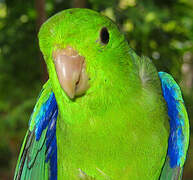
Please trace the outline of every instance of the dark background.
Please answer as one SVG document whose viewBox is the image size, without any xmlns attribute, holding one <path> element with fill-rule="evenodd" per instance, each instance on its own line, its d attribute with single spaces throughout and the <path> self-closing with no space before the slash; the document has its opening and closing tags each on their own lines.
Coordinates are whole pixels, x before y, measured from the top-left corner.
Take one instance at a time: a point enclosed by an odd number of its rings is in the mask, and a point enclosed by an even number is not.
<svg viewBox="0 0 193 180">
<path fill-rule="evenodd" d="M 66 0 L 0 0 L 0 179 L 6 180 L 12 179 L 18 155 L 22 141 L 28 125 L 28 121 L 38 94 L 43 84 L 47 78 L 46 69 L 39 50 L 37 38 L 37 33 L 40 26 L 48 17 L 64 9 L 74 7 L 87 7 L 101 12 L 117 22 L 121 29 L 125 34 L 131 47 L 140 55 L 148 56 L 152 59 L 158 70 L 166 71 L 172 74 L 181 87 L 189 115 L 192 133 L 193 117 L 193 17 L 193 0 L 76 0 L 72 1 Z M 184 171 L 183 179 L 188 180 L 193 179 L 193 137 L 191 133 L 189 151 Z"/>
</svg>

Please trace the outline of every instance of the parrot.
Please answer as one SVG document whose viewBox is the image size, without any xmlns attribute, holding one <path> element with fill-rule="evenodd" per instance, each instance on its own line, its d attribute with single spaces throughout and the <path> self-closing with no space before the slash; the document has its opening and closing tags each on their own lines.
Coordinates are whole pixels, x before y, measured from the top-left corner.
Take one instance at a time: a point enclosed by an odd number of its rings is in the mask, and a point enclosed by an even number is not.
<svg viewBox="0 0 193 180">
<path fill-rule="evenodd" d="M 39 46 L 47 66 L 49 78 L 42 88 L 29 121 L 29 126 L 22 145 L 18 159 L 14 176 L 14 180 L 159 180 L 181 180 L 189 142 L 189 123 L 188 116 L 180 88 L 172 76 L 165 72 L 158 72 L 152 62 L 148 57 L 137 55 L 129 45 L 129 43 L 114 21 L 94 10 L 83 8 L 71 8 L 59 12 L 48 19 L 41 27 L 38 34 Z"/>
</svg>

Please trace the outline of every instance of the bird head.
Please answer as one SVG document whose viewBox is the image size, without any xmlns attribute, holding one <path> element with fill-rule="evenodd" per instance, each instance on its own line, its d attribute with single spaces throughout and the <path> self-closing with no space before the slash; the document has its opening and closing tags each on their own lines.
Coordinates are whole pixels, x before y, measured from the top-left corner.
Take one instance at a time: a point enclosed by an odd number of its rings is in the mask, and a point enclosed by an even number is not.
<svg viewBox="0 0 193 180">
<path fill-rule="evenodd" d="M 87 9 L 78 9 L 73 9 L 65 10 L 53 16 L 44 23 L 40 29 L 38 36 L 40 48 L 44 56 L 47 66 L 49 75 L 53 88 L 54 93 L 60 95 L 61 99 L 72 100 L 78 98 L 82 98 L 86 95 L 97 93 L 103 93 L 105 90 L 108 91 L 115 86 L 120 87 L 123 81 L 127 81 L 129 68 L 128 67 L 133 65 L 130 57 L 128 44 L 125 38 L 113 21 L 97 12 Z"/>
</svg>

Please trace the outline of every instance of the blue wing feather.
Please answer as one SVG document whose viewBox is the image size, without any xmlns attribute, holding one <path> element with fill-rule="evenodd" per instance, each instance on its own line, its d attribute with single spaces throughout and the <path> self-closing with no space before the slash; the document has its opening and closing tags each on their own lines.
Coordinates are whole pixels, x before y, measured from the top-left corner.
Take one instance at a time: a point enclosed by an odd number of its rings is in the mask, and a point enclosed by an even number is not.
<svg viewBox="0 0 193 180">
<path fill-rule="evenodd" d="M 188 149 L 189 137 L 189 122 L 186 110 L 182 96 L 180 88 L 172 77 L 172 76 L 164 72 L 159 72 L 159 76 L 161 81 L 163 95 L 167 105 L 168 111 L 168 115 L 170 119 L 170 134 L 168 142 L 168 149 L 166 161 L 162 172 L 162 176 L 160 177 L 168 177 L 167 179 L 181 179 L 182 169 L 185 162 L 187 150 Z"/>
<path fill-rule="evenodd" d="M 56 124 L 58 113 L 58 109 L 56 100 L 53 92 L 49 89 L 49 85 L 46 85 L 41 93 L 33 112 L 30 120 L 29 127 L 26 137 L 24 141 L 16 169 L 14 180 L 19 180 L 38 179 L 44 179 L 57 180 L 57 153 L 56 130 Z"/>
</svg>

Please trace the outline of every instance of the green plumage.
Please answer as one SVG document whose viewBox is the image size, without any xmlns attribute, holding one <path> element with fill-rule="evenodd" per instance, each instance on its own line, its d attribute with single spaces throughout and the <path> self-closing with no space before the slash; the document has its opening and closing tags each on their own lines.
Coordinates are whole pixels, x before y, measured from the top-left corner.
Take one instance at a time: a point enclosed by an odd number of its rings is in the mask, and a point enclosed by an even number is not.
<svg viewBox="0 0 193 180">
<path fill-rule="evenodd" d="M 56 129 L 57 149 L 58 179 L 63 180 L 91 179 L 100 180 L 158 180 L 167 154 L 169 131 L 169 121 L 166 104 L 162 95 L 161 85 L 157 71 L 151 61 L 147 58 L 137 56 L 133 50 L 129 47 L 128 43 L 115 24 L 108 18 L 88 9 L 70 9 L 61 12 L 50 18 L 41 28 L 39 34 L 39 38 L 40 48 L 44 55 L 44 58 L 47 64 L 49 75 L 49 81 L 45 87 L 37 103 L 30 125 L 30 129 L 32 132 L 37 120 L 34 118 L 38 114 L 41 106 L 48 98 L 52 90 L 54 92 L 58 106 L 58 115 Z M 65 48 L 66 46 L 70 46 L 80 53 L 79 54 L 85 58 L 87 75 L 90 77 L 89 83 L 90 87 L 84 95 L 71 100 L 66 94 L 60 85 L 53 60 L 53 50 Z M 36 176 L 46 180 L 49 175 L 48 168 L 45 162 L 40 163 L 44 158 L 44 145 L 39 153 L 38 161 L 33 170 L 35 172 L 25 172 L 36 174 Z M 106 45 L 100 42 L 100 31 L 103 27 L 107 28 L 109 33 L 109 41 Z M 32 158 L 40 146 L 41 141 L 32 149 Z M 44 175 L 37 173 L 44 173 Z"/>
<path fill-rule="evenodd" d="M 168 135 L 168 120 L 165 103 L 163 101 L 160 83 L 157 72 L 150 60 L 138 57 L 129 47 L 128 44 L 113 22 L 107 18 L 91 10 L 72 9 L 61 12 L 49 19 L 42 27 L 39 34 L 40 46 L 46 60 L 51 81 L 59 107 L 59 117 L 57 123 L 58 166 L 58 179 L 77 179 L 78 175 L 80 169 L 88 175 L 94 177 L 98 180 L 107 179 L 117 179 L 121 180 L 130 179 L 140 179 L 141 176 L 145 179 L 158 179 L 166 156 Z M 67 45 L 71 46 L 79 52 L 86 60 L 88 74 L 90 78 L 90 87 L 85 95 L 72 101 L 66 95 L 60 86 L 52 59 L 52 52 L 55 48 L 68 46 Z M 107 46 L 102 45 L 99 40 L 100 29 L 104 27 L 108 28 L 110 37 L 109 42 Z"/>
<path fill-rule="evenodd" d="M 29 125 L 29 130 L 28 130 L 23 143 L 18 160 L 17 166 L 16 167 L 14 179 L 17 180 L 44 180 L 48 179 L 49 174 L 48 167 L 49 165 L 45 161 L 46 144 L 45 143 L 46 130 L 44 131 L 43 132 L 41 137 L 39 141 L 35 141 L 35 125 L 37 120 L 38 120 L 37 116 L 40 111 L 42 104 L 44 104 L 48 98 L 51 92 L 51 90 L 49 80 L 44 86 L 39 98 L 38 97 L 37 103 L 32 114 Z"/>
<path fill-rule="evenodd" d="M 76 101 L 70 104 L 64 106 L 64 113 L 68 120 L 59 119 L 57 128 L 58 152 L 58 163 L 60 164 L 59 173 L 60 179 L 76 179 L 79 168 L 87 174 L 99 180 L 106 179 L 117 179 L 121 180 L 132 179 L 140 179 L 141 176 L 145 179 L 158 179 L 164 162 L 167 150 L 168 127 L 165 106 L 162 102 L 161 91 L 152 85 L 157 81 L 157 85 L 160 89 L 160 84 L 157 75 L 153 73 L 155 70 L 148 60 L 139 63 L 140 67 L 137 73 L 139 79 L 135 79 L 132 86 L 135 87 L 138 85 L 137 89 L 133 89 L 129 84 L 122 90 L 110 92 L 113 87 L 107 89 L 108 95 L 104 97 L 104 91 L 98 97 L 92 96 L 88 97 L 85 101 Z M 150 68 L 155 77 L 152 79 L 144 70 L 141 75 L 145 78 L 149 78 L 145 81 L 140 79 L 140 71 L 143 66 Z M 136 81 L 140 82 L 137 85 Z"/>
</svg>

